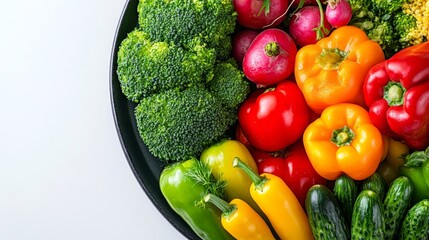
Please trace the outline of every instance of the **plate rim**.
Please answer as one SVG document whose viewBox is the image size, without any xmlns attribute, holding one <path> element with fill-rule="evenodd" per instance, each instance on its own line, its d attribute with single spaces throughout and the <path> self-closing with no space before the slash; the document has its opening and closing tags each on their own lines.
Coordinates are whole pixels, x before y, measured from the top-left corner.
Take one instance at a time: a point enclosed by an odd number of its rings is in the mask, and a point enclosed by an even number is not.
<svg viewBox="0 0 429 240">
<path fill-rule="evenodd" d="M 134 160 L 131 156 L 125 138 L 121 123 L 121 120 L 118 115 L 119 106 L 117 102 L 115 89 L 114 88 L 114 83 L 117 79 L 116 66 L 118 48 L 123 39 L 119 39 L 123 26 L 122 27 L 124 19 L 128 11 L 133 11 L 130 8 L 132 1 L 139 2 L 139 0 L 126 0 L 119 18 L 114 35 L 113 42 L 111 49 L 109 69 L 109 79 L 110 103 L 116 131 L 123 151 L 127 160 L 128 164 L 132 171 L 134 176 L 150 201 L 167 221 L 184 236 L 189 239 L 200 239 L 181 218 L 179 223 L 176 218 L 180 218 L 176 213 L 172 213 L 173 209 L 166 210 L 151 192 L 138 172 Z M 137 13 L 137 6 L 135 9 Z M 130 32 L 126 32 L 127 35 Z"/>
</svg>

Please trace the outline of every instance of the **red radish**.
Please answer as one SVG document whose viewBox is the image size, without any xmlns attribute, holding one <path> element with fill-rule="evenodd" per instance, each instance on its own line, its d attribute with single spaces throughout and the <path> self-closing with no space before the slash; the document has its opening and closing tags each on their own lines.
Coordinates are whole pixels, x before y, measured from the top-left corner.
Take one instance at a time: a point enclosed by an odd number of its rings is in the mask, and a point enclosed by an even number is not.
<svg viewBox="0 0 429 240">
<path fill-rule="evenodd" d="M 316 5 L 317 5 L 317 4 L 316 0 L 290 0 L 291 8 L 292 10 L 297 9 L 300 4 L 301 1 L 304 1 L 303 6 Z"/>
<path fill-rule="evenodd" d="M 289 4 L 288 0 L 234 0 L 234 6 L 237 13 L 237 20 L 239 24 L 245 27 L 255 29 L 262 29 L 269 26 L 272 27 L 278 26 L 285 18 L 287 9 Z"/>
<path fill-rule="evenodd" d="M 297 45 L 300 47 L 310 44 L 316 43 L 319 39 L 324 37 L 329 34 L 329 30 L 331 29 L 331 25 L 327 21 L 321 7 L 315 6 L 305 6 L 297 11 L 291 18 L 288 29 L 289 33 Z M 321 21 L 321 15 L 323 19 Z"/>
<path fill-rule="evenodd" d="M 297 48 L 292 38 L 285 31 L 275 28 L 271 28 L 263 31 L 255 38 L 245 54 L 243 61 L 243 73 L 249 80 L 260 86 L 266 86 L 275 84 L 287 78 L 292 75 L 294 69 L 295 59 L 297 52 Z"/>
<path fill-rule="evenodd" d="M 232 42 L 232 55 L 241 66 L 246 51 L 254 39 L 259 33 L 258 31 L 249 29 L 243 29 L 235 34 L 233 37 Z"/>
<path fill-rule="evenodd" d="M 328 0 L 328 3 L 325 12 L 327 21 L 333 26 L 331 27 L 337 28 L 348 24 L 352 17 L 352 11 L 350 3 L 346 0 Z"/>
</svg>

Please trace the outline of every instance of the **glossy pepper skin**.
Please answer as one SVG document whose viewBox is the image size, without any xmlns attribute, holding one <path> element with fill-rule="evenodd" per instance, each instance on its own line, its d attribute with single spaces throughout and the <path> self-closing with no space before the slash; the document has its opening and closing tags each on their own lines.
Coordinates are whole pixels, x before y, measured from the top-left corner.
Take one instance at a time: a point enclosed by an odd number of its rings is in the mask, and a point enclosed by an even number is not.
<svg viewBox="0 0 429 240">
<path fill-rule="evenodd" d="M 184 220 L 199 237 L 203 239 L 234 239 L 223 227 L 220 220 L 221 212 L 216 207 L 205 205 L 203 197 L 209 192 L 218 195 L 222 192 L 220 183 L 207 179 L 210 172 L 201 162 L 196 159 L 191 159 L 183 162 L 179 162 L 168 166 L 162 171 L 159 182 L 160 189 L 163 195 L 172 209 L 180 216 L 181 216 Z"/>
<path fill-rule="evenodd" d="M 413 197 L 413 201 L 417 202 L 423 199 L 429 199 L 429 146 L 426 150 L 416 151 L 407 155 L 405 158 L 405 162 L 403 166 L 400 167 L 400 173 L 403 175 L 408 177 L 413 183 L 415 189 Z"/>
<path fill-rule="evenodd" d="M 207 194 L 204 199 L 206 202 L 210 202 L 217 207 L 222 211 L 221 220 L 222 225 L 233 237 L 237 239 L 258 240 L 274 240 L 275 238 L 271 232 L 269 227 L 258 213 L 249 205 L 244 201 L 240 199 L 234 199 L 229 203 L 218 197 L 212 194 Z"/>
<path fill-rule="evenodd" d="M 302 141 L 298 141 L 284 150 L 284 151 L 272 153 L 265 153 L 265 158 L 261 159 L 257 164 L 259 174 L 268 173 L 275 175 L 281 178 L 287 185 L 295 195 L 304 209 L 305 205 L 305 201 L 307 193 L 311 186 L 317 184 L 326 185 L 327 181 L 318 174 L 313 167 L 307 155 L 304 147 Z M 259 154 L 260 157 L 263 154 Z"/>
<path fill-rule="evenodd" d="M 280 177 L 272 174 L 266 173 L 259 175 L 250 168 L 238 158 L 233 161 L 233 165 L 245 171 L 252 180 L 252 184 L 250 188 L 250 192 L 252 197 L 268 218 L 280 239 L 305 239 L 312 240 L 313 236 L 306 213 L 293 193 Z"/>
<path fill-rule="evenodd" d="M 384 144 L 383 137 L 379 131 L 372 123 L 367 111 L 362 107 L 358 105 L 349 103 L 341 103 L 330 106 L 323 111 L 320 118 L 311 123 L 304 132 L 303 139 L 305 149 L 310 160 L 315 170 L 323 177 L 329 180 L 336 180 L 343 172 L 355 180 L 362 180 L 373 174 L 376 170 L 383 157 L 384 151 Z"/>
<path fill-rule="evenodd" d="M 251 154 L 244 144 L 236 140 L 224 139 L 217 143 L 212 145 L 204 150 L 199 159 L 206 164 L 210 169 L 214 177 L 220 181 L 224 181 L 225 185 L 224 189 L 225 198 L 230 201 L 237 198 L 244 200 L 261 214 L 261 211 L 250 195 L 248 188 L 252 183 L 251 181 L 245 173 L 239 169 L 233 167 L 232 163 L 235 157 L 238 157 L 247 164 L 255 171 L 257 171 L 257 166 Z"/>
<path fill-rule="evenodd" d="M 386 142 L 387 150 L 386 156 L 379 166 L 377 170 L 384 179 L 388 185 L 394 180 L 400 175 L 399 169 L 404 163 L 404 158 L 409 152 L 409 147 L 405 144 L 401 142 L 388 137 Z"/>
<path fill-rule="evenodd" d="M 367 71 L 373 66 L 385 59 L 384 54 L 379 44 L 369 39 L 364 31 L 356 27 L 350 26 L 344 26 L 335 30 L 327 37 L 320 40 L 315 44 L 306 45 L 299 50 L 296 57 L 295 66 L 295 76 L 297 84 L 303 93 L 310 108 L 316 113 L 320 113 L 328 106 L 339 103 L 355 103 L 363 106 L 364 102 L 362 88 Z"/>
<path fill-rule="evenodd" d="M 397 139 L 401 139 L 410 147 L 414 149 L 421 150 L 429 146 L 429 42 L 425 42 L 402 50 L 383 62 L 371 68 L 366 77 L 363 90 L 366 104 L 369 108 L 370 116 L 375 125 L 379 128 L 382 133 Z"/>
<path fill-rule="evenodd" d="M 296 142 L 301 136 L 309 122 L 310 112 L 303 96 L 296 83 L 289 80 L 286 80 L 269 89 L 262 89 L 255 92 L 244 101 L 241 106 L 238 113 L 238 120 L 242 131 L 251 145 L 256 148 L 266 151 L 278 151 Z"/>
</svg>

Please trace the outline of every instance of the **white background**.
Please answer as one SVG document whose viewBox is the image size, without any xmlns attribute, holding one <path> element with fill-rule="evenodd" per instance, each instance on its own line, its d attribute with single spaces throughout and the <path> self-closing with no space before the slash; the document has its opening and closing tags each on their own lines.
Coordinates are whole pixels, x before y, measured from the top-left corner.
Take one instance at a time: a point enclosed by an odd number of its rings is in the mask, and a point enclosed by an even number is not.
<svg viewBox="0 0 429 240">
<path fill-rule="evenodd" d="M 109 97 L 109 64 L 112 44 L 116 28 L 125 0 L 102 1 L 98 0 L 24 0 L 16 1 L 0 0 L 0 240 L 82 240 L 181 239 L 185 238 L 165 220 L 148 199 L 135 178 L 126 160 L 116 132 Z"/>
</svg>

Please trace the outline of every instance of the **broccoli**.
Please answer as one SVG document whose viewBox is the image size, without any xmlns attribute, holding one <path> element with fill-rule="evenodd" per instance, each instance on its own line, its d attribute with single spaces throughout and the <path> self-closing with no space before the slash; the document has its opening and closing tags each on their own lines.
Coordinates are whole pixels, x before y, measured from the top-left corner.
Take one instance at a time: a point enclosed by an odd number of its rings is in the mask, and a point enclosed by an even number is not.
<svg viewBox="0 0 429 240">
<path fill-rule="evenodd" d="M 349 0 L 352 10 L 352 17 L 348 25 L 352 25 L 360 28 L 366 31 L 374 27 L 373 21 L 375 16 L 373 12 L 371 11 L 370 2 L 367 0 Z"/>
<path fill-rule="evenodd" d="M 371 3 L 373 11 L 380 17 L 384 15 L 390 15 L 395 13 L 401 9 L 403 5 L 407 0 L 370 0 Z"/>
<path fill-rule="evenodd" d="M 223 38 L 222 38 L 217 42 L 213 43 L 213 49 L 215 50 L 217 59 L 223 61 L 227 59 L 231 56 L 232 46 L 232 36 L 231 36 L 228 35 Z"/>
<path fill-rule="evenodd" d="M 395 17 L 393 21 L 395 26 L 398 33 L 398 48 L 400 49 L 421 43 L 427 41 L 429 36 L 429 1 L 421 0 L 415 0 L 405 3 L 402 7 L 402 12 L 398 13 Z"/>
<path fill-rule="evenodd" d="M 414 16 L 400 12 L 394 17 L 394 23 L 395 29 L 399 37 L 400 48 L 405 48 L 411 46 L 412 39 L 412 35 L 411 30 L 416 28 L 417 24 L 416 25 L 416 20 Z"/>
<path fill-rule="evenodd" d="M 232 0 L 140 0 L 138 5 L 139 23 L 140 28 L 148 33 L 150 39 L 156 41 L 172 41 L 183 46 L 192 48 L 196 44 L 206 44 L 208 48 L 213 48 L 218 52 L 220 57 L 224 57 L 225 48 L 229 48 L 230 46 L 225 46 L 225 37 L 233 33 L 235 29 L 236 21 L 236 14 Z"/>
<path fill-rule="evenodd" d="M 135 116 L 139 133 L 141 137 L 151 153 L 160 160 L 166 163 L 188 159 L 189 157 L 198 156 L 207 147 L 223 138 L 230 126 L 236 122 L 237 117 L 237 113 L 231 109 L 224 107 L 219 100 L 215 97 L 203 86 L 194 86 L 181 91 L 175 89 L 167 91 L 142 99 L 135 109 Z"/>
<path fill-rule="evenodd" d="M 368 36 L 371 40 L 375 41 L 380 44 L 386 56 L 390 56 L 395 52 L 391 50 L 396 48 L 395 47 L 395 37 L 394 28 L 391 23 L 390 21 L 384 20 L 379 19 L 378 21 L 374 22 L 374 26 L 370 29 L 367 32 Z"/>
<path fill-rule="evenodd" d="M 245 79 L 242 71 L 232 64 L 228 62 L 217 63 L 214 69 L 214 73 L 213 78 L 207 85 L 208 90 L 216 97 L 220 100 L 222 104 L 228 107 L 233 109 L 237 109 L 240 104 L 245 100 L 250 91 L 250 83 Z"/>
<path fill-rule="evenodd" d="M 367 0 L 348 0 L 352 9 L 353 14 L 354 16 L 363 17 L 365 16 L 370 7 L 370 2 Z"/>
<path fill-rule="evenodd" d="M 353 10 L 353 15 L 350 24 L 359 27 L 365 31 L 370 39 L 377 41 L 385 52 L 386 57 L 389 57 L 396 52 L 404 48 L 421 43 L 428 40 L 429 30 L 429 1 L 423 0 L 373 0 L 369 1 L 365 0 L 349 0 Z"/>
<path fill-rule="evenodd" d="M 131 101 L 138 102 L 141 98 L 170 89 L 184 89 L 188 87 L 209 81 L 216 61 L 216 55 L 213 49 L 210 49 L 200 45 L 196 45 L 191 49 L 185 49 L 172 43 L 162 42 L 153 42 L 148 40 L 146 33 L 139 30 L 133 30 L 123 41 L 120 46 L 118 53 L 118 65 L 117 72 L 123 93 Z"/>
<path fill-rule="evenodd" d="M 232 0 L 139 0 L 138 11 L 138 27 L 123 40 L 118 51 L 117 72 L 123 93 L 131 101 L 137 103 L 134 114 L 140 136 L 152 155 L 165 162 L 179 161 L 197 156 L 207 147 L 225 137 L 237 120 L 237 108 L 250 91 L 250 84 L 235 62 L 229 60 L 232 47 L 231 34 L 235 31 L 236 17 Z"/>
</svg>

